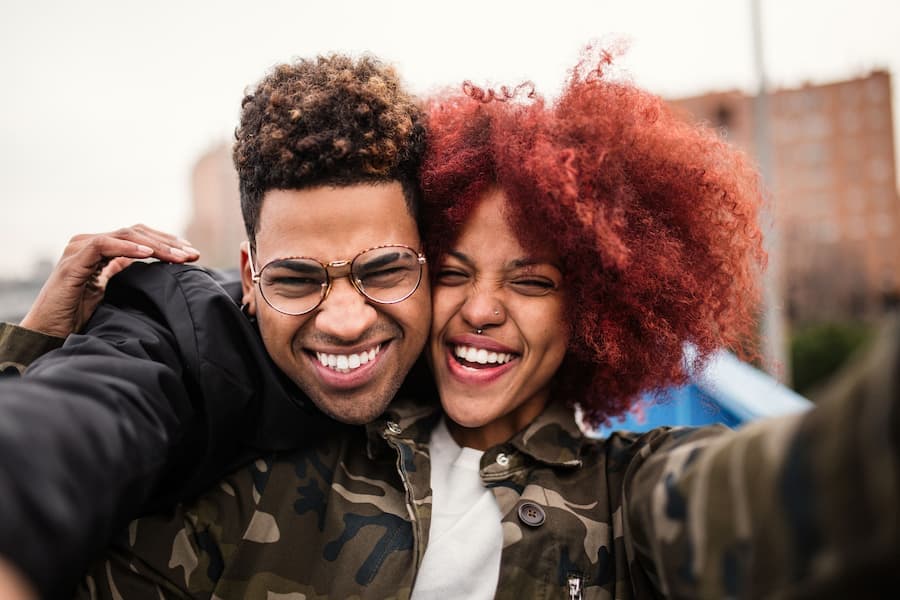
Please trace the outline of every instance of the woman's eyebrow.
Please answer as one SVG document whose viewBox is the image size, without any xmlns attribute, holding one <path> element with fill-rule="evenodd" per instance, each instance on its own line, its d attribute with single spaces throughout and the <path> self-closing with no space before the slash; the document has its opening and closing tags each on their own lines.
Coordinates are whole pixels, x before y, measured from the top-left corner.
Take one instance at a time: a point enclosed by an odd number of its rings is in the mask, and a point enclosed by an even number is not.
<svg viewBox="0 0 900 600">
<path fill-rule="evenodd" d="M 516 259 L 509 263 L 510 267 L 508 268 L 525 268 L 544 265 L 552 267 L 561 272 L 562 268 L 558 263 L 548 259 L 542 259 L 530 257 L 526 257 L 522 258 Z"/>
<path fill-rule="evenodd" d="M 507 264 L 506 269 L 513 269 L 524 268 L 542 265 L 547 265 L 555 268 L 561 271 L 561 267 L 553 261 L 526 256 L 511 260 Z M 457 250 L 451 250 L 446 253 L 467 265 L 474 268 L 474 261 L 466 254 Z"/>
<path fill-rule="evenodd" d="M 469 266 L 474 266 L 473 261 L 465 254 L 457 250 L 449 250 L 447 254 L 465 263 Z"/>
</svg>

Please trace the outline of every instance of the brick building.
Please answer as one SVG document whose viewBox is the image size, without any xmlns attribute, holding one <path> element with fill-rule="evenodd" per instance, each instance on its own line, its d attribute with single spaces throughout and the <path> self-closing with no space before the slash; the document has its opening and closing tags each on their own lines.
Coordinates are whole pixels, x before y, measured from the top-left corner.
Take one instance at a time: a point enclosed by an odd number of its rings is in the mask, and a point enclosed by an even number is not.
<svg viewBox="0 0 900 600">
<path fill-rule="evenodd" d="M 202 265 L 220 268 L 238 268 L 239 245 L 246 237 L 241 215 L 237 174 L 232 164 L 230 144 L 222 143 L 202 155 L 195 164 L 191 177 L 193 213 L 185 235 L 200 252 Z"/>
<path fill-rule="evenodd" d="M 780 90 L 772 93 L 769 100 L 774 212 L 780 231 L 783 284 L 789 316 L 798 320 L 845 316 L 863 316 L 879 312 L 886 303 L 895 301 L 900 293 L 900 215 L 895 168 L 890 75 L 884 71 L 876 71 L 864 77 L 827 84 Z M 753 97 L 737 92 L 722 92 L 671 101 L 675 105 L 718 128 L 730 141 L 754 154 Z"/>
</svg>

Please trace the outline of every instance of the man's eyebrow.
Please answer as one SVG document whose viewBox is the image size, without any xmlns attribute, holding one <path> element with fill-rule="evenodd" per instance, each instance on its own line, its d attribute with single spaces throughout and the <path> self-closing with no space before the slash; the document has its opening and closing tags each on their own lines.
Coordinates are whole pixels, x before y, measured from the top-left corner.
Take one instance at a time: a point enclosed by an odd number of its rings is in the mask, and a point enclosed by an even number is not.
<svg viewBox="0 0 900 600">
<path fill-rule="evenodd" d="M 279 268 L 298 273 L 302 273 L 321 272 L 321 267 L 313 263 L 294 259 L 283 259 L 272 262 L 272 268 Z"/>
<path fill-rule="evenodd" d="M 387 254 L 383 254 L 367 261 L 363 262 L 360 266 L 362 270 L 367 271 L 376 270 L 397 260 L 400 255 L 400 252 L 392 252 Z"/>
</svg>

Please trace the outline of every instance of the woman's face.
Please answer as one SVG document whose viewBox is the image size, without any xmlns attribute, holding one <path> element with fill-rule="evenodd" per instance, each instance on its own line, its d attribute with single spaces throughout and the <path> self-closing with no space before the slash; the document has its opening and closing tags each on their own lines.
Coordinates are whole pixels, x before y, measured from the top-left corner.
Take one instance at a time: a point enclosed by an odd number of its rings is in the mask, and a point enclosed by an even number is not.
<svg viewBox="0 0 900 600">
<path fill-rule="evenodd" d="M 506 440 L 526 426 L 542 411 L 548 400 L 551 380 L 562 362 L 568 342 L 568 330 L 563 321 L 563 277 L 552 251 L 532 252 L 523 248 L 507 223 L 504 213 L 507 201 L 501 189 L 486 193 L 463 228 L 457 243 L 437 266 L 436 284 L 433 290 L 433 314 L 429 355 L 445 412 L 453 422 L 448 425 L 457 442 L 467 446 L 484 449 Z"/>
</svg>

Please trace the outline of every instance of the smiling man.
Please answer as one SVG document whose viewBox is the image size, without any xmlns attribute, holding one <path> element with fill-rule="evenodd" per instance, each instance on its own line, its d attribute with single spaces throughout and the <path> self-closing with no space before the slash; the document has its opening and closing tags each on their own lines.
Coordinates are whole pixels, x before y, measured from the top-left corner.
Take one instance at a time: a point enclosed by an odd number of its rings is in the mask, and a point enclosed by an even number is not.
<svg viewBox="0 0 900 600">
<path fill-rule="evenodd" d="M 248 241 L 241 251 L 241 282 L 221 282 L 205 270 L 187 265 L 137 264 L 117 276 L 83 334 L 69 336 L 64 346 L 39 359 L 23 377 L 3 381 L 0 395 L 4 417 L 0 426 L 0 487 L 5 497 L 0 539 L 0 585 L 8 572 L 3 556 L 46 598 L 67 595 L 92 558 L 130 518 L 162 509 L 206 491 L 225 474 L 268 453 L 309 446 L 334 436 L 344 427 L 321 414 L 355 426 L 380 416 L 400 389 L 424 346 L 430 322 L 430 292 L 416 219 L 419 190 L 417 176 L 425 145 L 422 111 L 391 68 L 370 57 L 355 59 L 337 55 L 279 65 L 244 98 L 234 152 Z M 165 540 L 164 562 L 171 560 L 172 538 L 165 524 L 150 520 L 141 524 L 138 544 Z M 22 346 L 34 346 L 34 333 L 7 327 L 0 334 L 7 352 L 23 357 Z M 103 578 L 108 594 L 119 597 L 112 576 Z M 85 594 L 93 595 L 98 579 L 90 579 Z M 126 539 L 112 555 L 129 547 Z M 50 346 L 43 340 L 35 355 Z"/>
<path fill-rule="evenodd" d="M 244 301 L 249 313 L 258 319 L 262 339 L 275 364 L 329 416 L 347 423 L 363 424 L 380 415 L 398 390 L 405 374 L 416 359 L 426 340 L 430 297 L 422 284 L 425 262 L 416 225 L 407 208 L 401 183 L 389 183 L 272 191 L 266 192 L 255 238 L 242 250 L 241 265 Z"/>
</svg>

